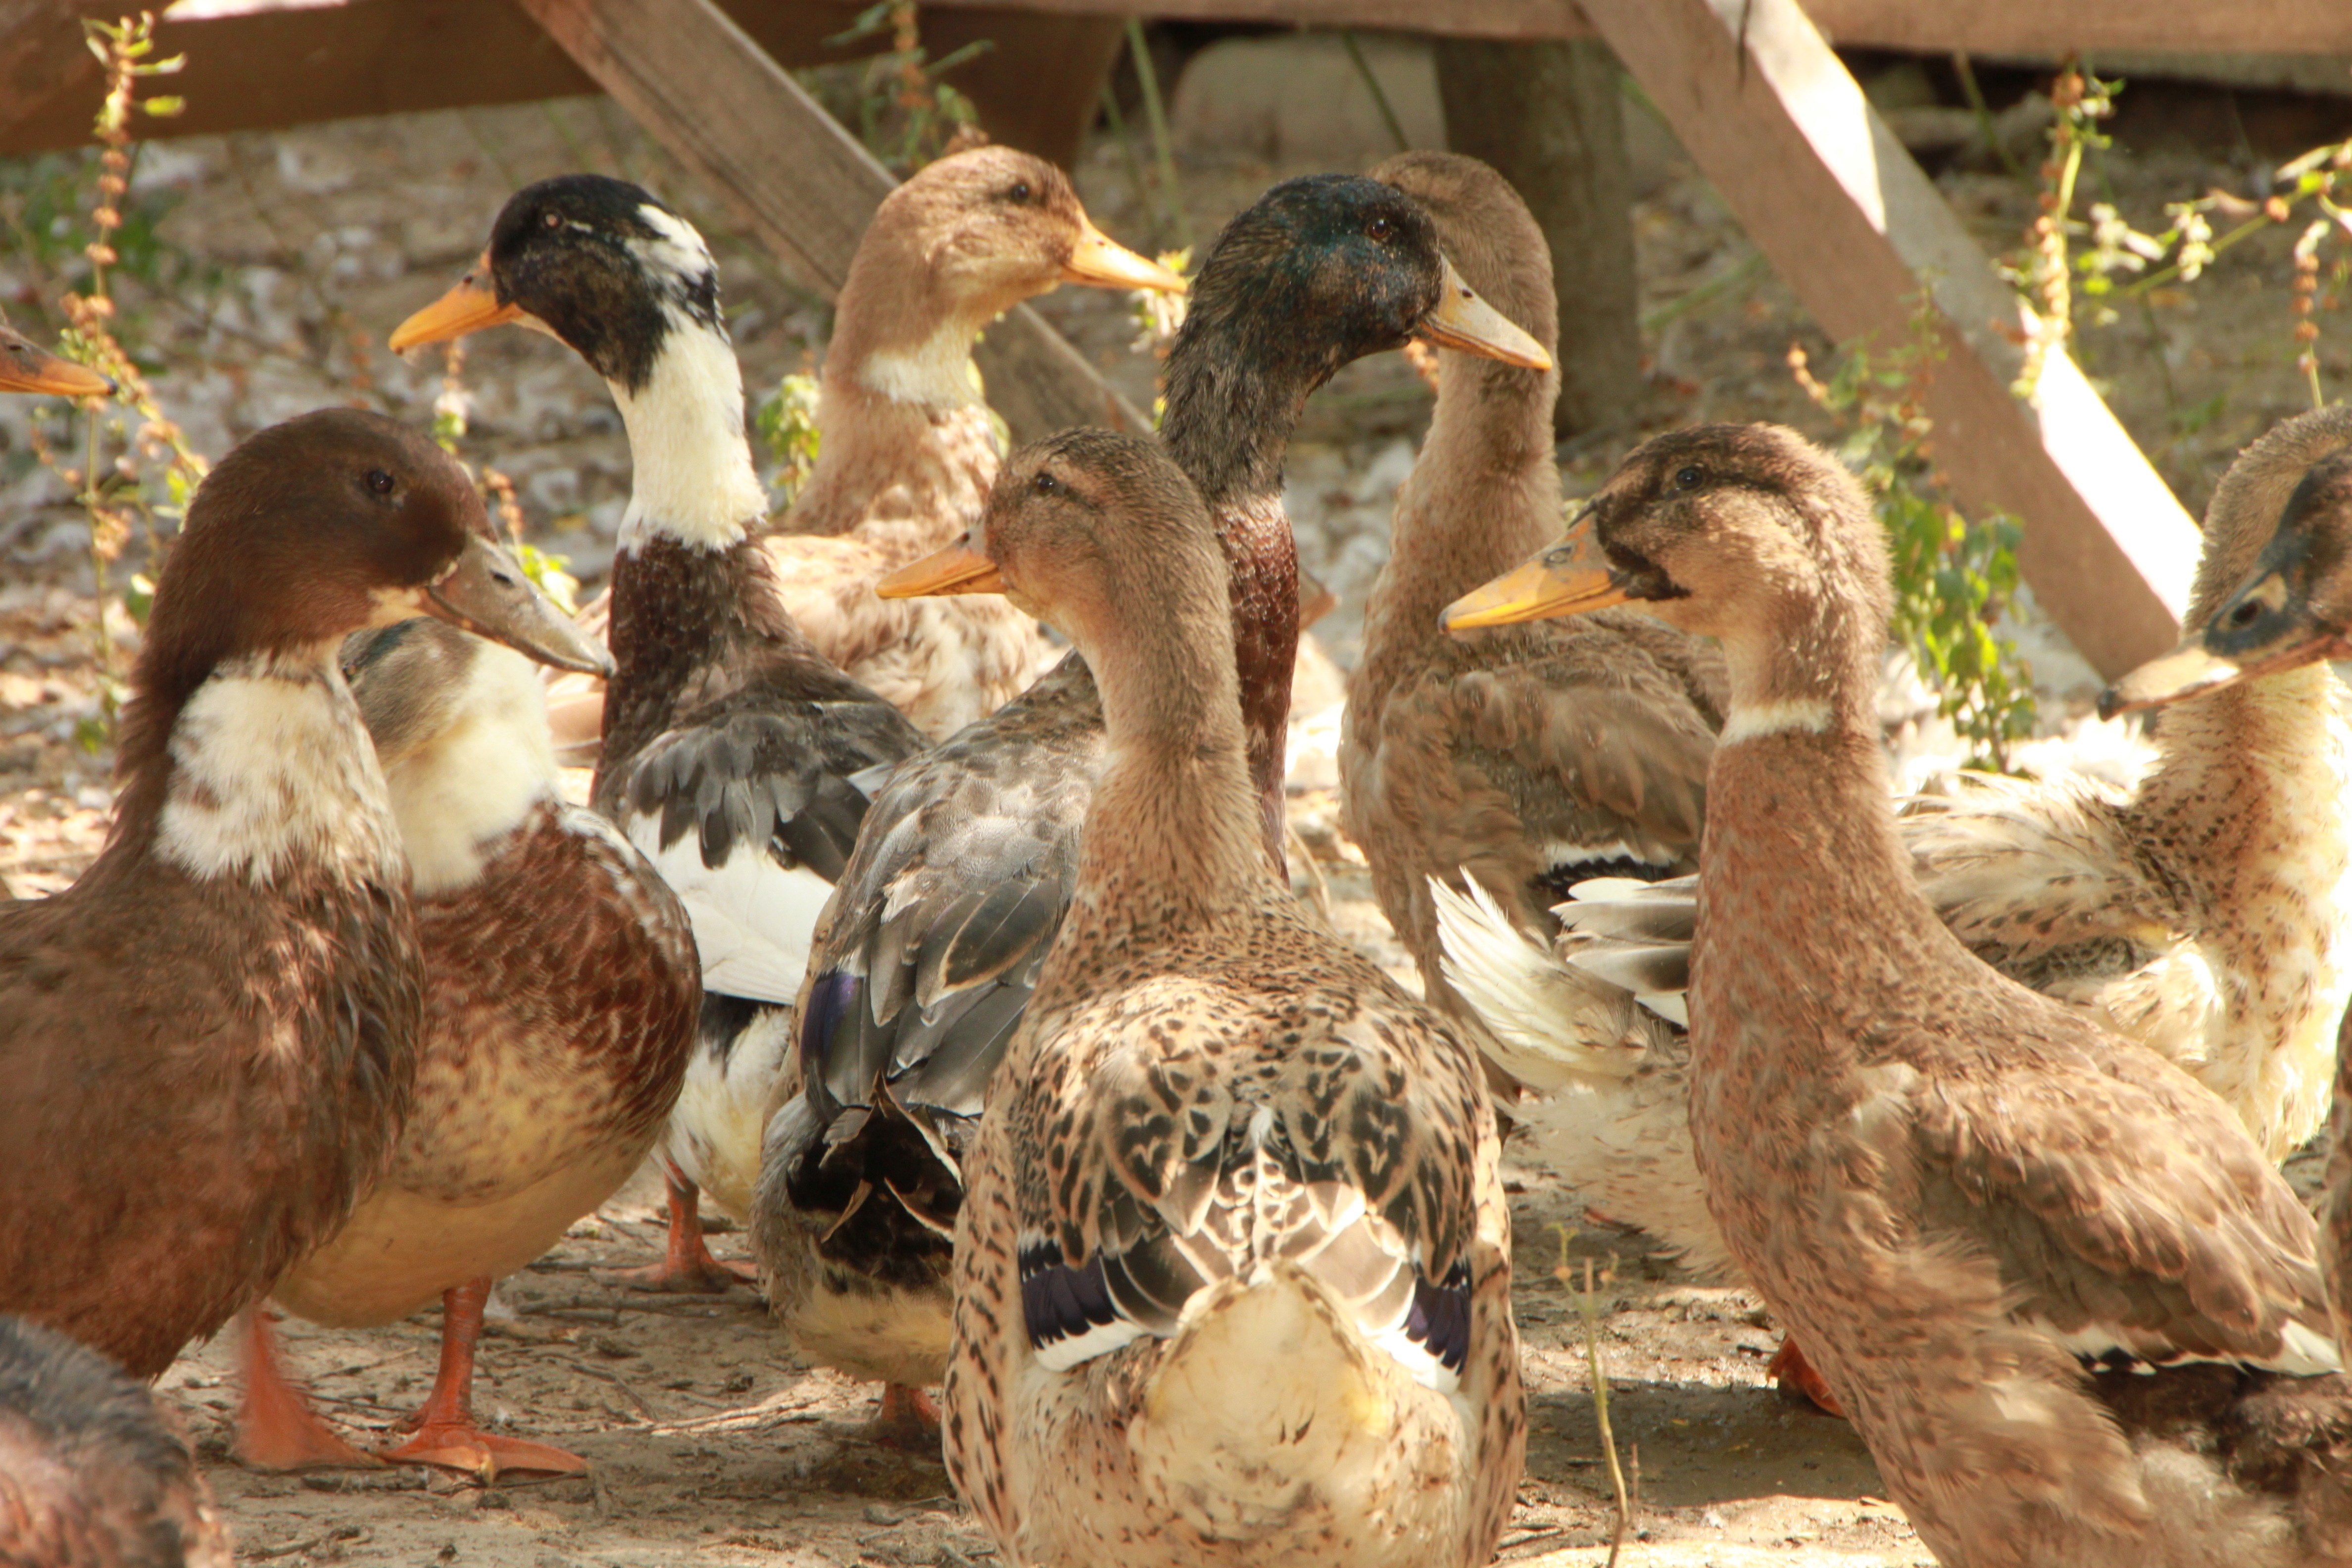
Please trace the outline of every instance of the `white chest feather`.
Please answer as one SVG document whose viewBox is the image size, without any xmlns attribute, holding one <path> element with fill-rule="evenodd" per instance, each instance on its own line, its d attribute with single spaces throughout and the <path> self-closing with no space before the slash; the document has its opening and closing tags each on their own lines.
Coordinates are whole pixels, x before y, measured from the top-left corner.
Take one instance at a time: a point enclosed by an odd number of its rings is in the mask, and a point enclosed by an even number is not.
<svg viewBox="0 0 2352 1568">
<path fill-rule="evenodd" d="M 197 879 L 241 875 L 259 884 L 303 862 L 351 877 L 398 878 L 402 859 L 383 777 L 352 698 L 332 661 L 322 653 L 316 659 L 241 660 L 223 665 L 188 700 L 173 727 L 169 749 L 173 769 L 157 828 L 157 852 Z"/>
<path fill-rule="evenodd" d="M 386 771 L 391 803 L 420 896 L 467 885 L 478 879 L 499 840 L 522 823 L 537 805 L 556 797 L 559 778 L 537 666 L 511 649 L 486 643 L 474 654 L 452 722 L 432 742 L 402 758 Z"/>
<path fill-rule="evenodd" d="M 939 410 L 978 405 L 981 397 L 970 354 L 976 329 L 970 322 L 950 321 L 912 349 L 878 351 L 869 355 L 858 369 L 858 378 L 868 389 L 896 401 Z"/>
<path fill-rule="evenodd" d="M 712 549 L 725 549 L 743 537 L 748 526 L 764 517 L 768 499 L 753 469 L 744 429 L 740 374 L 730 347 L 723 338 L 667 305 L 672 321 L 646 384 L 634 395 L 615 382 L 610 386 L 627 429 L 634 468 L 632 498 L 619 534 L 623 549 L 630 549 L 658 533 Z"/>
<path fill-rule="evenodd" d="M 1717 744 L 1729 744 L 1748 739 L 1790 732 L 1820 733 L 1827 729 L 1832 717 L 1829 703 L 1822 699 L 1792 699 L 1757 703 L 1734 704 L 1718 738 Z"/>
</svg>

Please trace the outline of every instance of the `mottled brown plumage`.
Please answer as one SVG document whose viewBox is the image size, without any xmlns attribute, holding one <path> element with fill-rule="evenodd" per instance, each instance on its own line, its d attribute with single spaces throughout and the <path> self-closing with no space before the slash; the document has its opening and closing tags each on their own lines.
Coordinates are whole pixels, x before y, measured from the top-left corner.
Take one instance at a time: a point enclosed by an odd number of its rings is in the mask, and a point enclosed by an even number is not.
<svg viewBox="0 0 2352 1568">
<path fill-rule="evenodd" d="M 189 1338 L 209 1333 L 341 1224 L 356 1194 L 380 1172 L 410 1101 L 420 1012 L 418 955 L 405 868 L 377 763 L 333 658 L 348 631 L 421 611 L 449 590 L 457 563 L 488 556 L 482 507 L 462 472 L 424 436 L 375 415 L 329 409 L 265 430 L 226 457 L 200 489 L 160 583 L 122 730 L 119 766 L 124 788 L 105 849 L 65 892 L 0 911 L 0 1148 L 42 1152 L 0 1168 L 0 1307 L 78 1335 L 143 1377 L 161 1373 Z"/>
<path fill-rule="evenodd" d="M 350 678 L 383 764 L 416 881 L 415 915 L 424 966 L 425 1006 L 413 1109 L 387 1170 L 340 1235 L 278 1281 L 277 1300 L 310 1321 L 352 1328 L 385 1325 L 472 1281 L 495 1279 L 530 1263 L 626 1181 L 652 1146 L 676 1099 L 695 1040 L 701 990 L 688 915 L 644 858 L 598 816 L 563 802 L 539 684 L 528 662 L 436 621 L 411 621 L 372 636 L 345 651 Z M 499 1439 L 447 1430 L 435 1433 L 434 1454 L 493 1453 Z M 472 1369 L 469 1343 L 441 1395 L 462 1405 Z M 269 1459 L 247 1435 L 248 1458 Z M 445 1320 L 445 1344 L 464 1313 Z"/>
<path fill-rule="evenodd" d="M 64 1336 L 17 1319 L 0 1317 L 0 1563 L 14 1568 L 231 1568 L 231 1535 L 177 1426 L 163 1413 L 150 1391 L 97 1353 Z"/>
<path fill-rule="evenodd" d="M 2309 1563 L 2329 1561 L 2341 1543 L 2312 1531 L 2340 1478 L 2305 1474 L 2282 1500 L 2249 1478 L 2282 1468 L 2221 1456 L 2226 1434 L 2204 1423 L 2195 1442 L 2120 1428 L 2074 1357 L 2185 1354 L 2277 1368 L 2329 1364 L 2309 1217 L 2228 1109 L 2179 1069 L 1982 966 L 1920 896 L 1890 805 L 1876 717 L 1877 668 L 1890 604 L 1883 534 L 1860 488 L 1832 458 L 1775 426 L 1705 426 L 1656 438 L 1635 452 L 1591 504 L 1587 525 L 1603 561 L 1575 576 L 1587 605 L 1632 596 L 1673 626 L 1724 642 L 1731 706 L 1712 767 L 1691 978 L 1691 1129 L 1708 1206 L 1727 1245 L 1853 1418 L 1889 1486 L 1941 1561 L 1959 1568 L 2039 1564 Z M 2281 1447 L 2340 1446 L 2352 1405 L 2334 1376 L 2254 1381 L 2300 1411 Z"/>
<path fill-rule="evenodd" d="M 983 544 L 1015 601 L 1066 630 L 1097 674 L 1108 755 L 1087 818 L 1075 900 L 982 1115 L 957 1238 L 955 1341 L 945 1399 L 946 1457 L 959 1489 L 1014 1563 L 1483 1564 L 1498 1539 L 1520 1468 L 1525 1423 L 1508 1302 L 1508 1229 L 1492 1115 L 1469 1045 L 1346 944 L 1308 921 L 1265 860 L 1234 671 L 1224 580 L 1209 517 L 1169 460 L 1132 437 L 1081 430 L 1016 452 L 990 499 Z"/>
<path fill-rule="evenodd" d="M 2126 678 L 2107 697 L 2119 706 L 2177 701 L 2159 722 L 2169 729 L 2175 712 L 2208 703 L 2247 682 L 2257 689 L 2284 683 L 2296 670 L 2326 671 L 2323 661 L 2352 657 L 2352 416 L 2340 405 L 2297 418 L 2258 443 L 2249 455 L 2274 447 L 2315 457 L 2284 501 L 2276 530 L 2225 597 L 2205 593 L 2186 625 L 2182 647 Z M 2322 1251 L 2338 1343 L 2352 1343 L 2352 1052 L 2346 1049 L 2352 1016 L 2338 1030 Z M 2335 827 L 2340 801 L 2304 802 L 2322 835 Z M 2333 681 L 2311 692 L 2315 699 L 2333 695 Z"/>
</svg>

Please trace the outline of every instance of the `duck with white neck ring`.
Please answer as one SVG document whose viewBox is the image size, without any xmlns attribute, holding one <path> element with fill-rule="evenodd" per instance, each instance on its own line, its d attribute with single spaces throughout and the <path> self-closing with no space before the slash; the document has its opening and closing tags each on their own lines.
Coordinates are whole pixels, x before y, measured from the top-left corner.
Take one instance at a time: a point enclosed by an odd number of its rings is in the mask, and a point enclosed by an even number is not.
<svg viewBox="0 0 2352 1568">
<path fill-rule="evenodd" d="M 960 567 L 939 572 L 965 589 L 998 588 L 1071 636 L 1101 689 L 1107 758 L 1093 795 L 1071 910 L 1008 1052 L 964 1166 L 971 1189 L 958 1223 L 954 1344 L 945 1397 L 946 1457 L 957 1488 L 1014 1563 L 1481 1565 L 1490 1560 L 1514 1498 L 1526 1437 L 1496 1133 L 1474 1048 L 1342 940 L 1309 922 L 1267 859 L 1240 707 L 1218 531 L 1181 469 L 1147 440 L 1080 429 L 1032 445 L 1011 458 Z"/>
<path fill-rule="evenodd" d="M 338 1327 L 382 1327 L 440 1299 L 442 1351 L 436 1381 L 407 1438 L 383 1457 L 458 1468 L 493 1479 L 506 1471 L 578 1472 L 584 1463 L 562 1449 L 484 1428 L 472 1415 L 470 1392 L 483 1307 L 494 1280 L 530 1263 L 628 1180 L 661 1133 L 695 1048 L 701 992 L 690 921 L 644 856 L 597 814 L 564 802 L 538 676 L 521 657 L 436 621 L 416 619 L 352 639 L 342 662 L 383 768 L 409 863 L 425 967 L 425 1019 L 415 1101 L 390 1168 L 341 1233 L 278 1281 L 274 1299 L 298 1317 Z M 247 1402 L 237 1450 L 247 1463 L 277 1469 L 372 1461 L 320 1425 L 277 1372 L 268 1327 L 257 1312 L 248 1327 Z"/>
<path fill-rule="evenodd" d="M 2352 1438 L 2352 1399 L 2325 1315 L 2310 1217 L 2231 1110 L 2180 1068 L 1984 966 L 1943 922 L 1917 885 L 1894 816 L 1877 719 L 1878 669 L 1892 604 L 1884 533 L 1861 487 L 1832 456 L 1777 426 L 1706 426 L 1659 437 L 1636 450 L 1592 499 L 1569 543 L 1546 555 L 1532 612 L 1568 615 L 1627 603 L 1725 647 L 1731 709 L 1711 764 L 1690 973 L 1689 1131 L 1707 1207 L 1727 1247 L 1852 1418 L 1926 1543 L 1953 1568 L 2313 1565 L 2340 1561 L 2341 1520 L 2352 1500 L 2329 1458 Z"/>
<path fill-rule="evenodd" d="M 772 1120 L 751 1238 L 772 1301 L 809 1358 L 885 1384 L 884 1414 L 904 1415 L 899 1441 L 935 1445 L 913 1391 L 940 1376 L 948 1343 L 950 1234 L 962 1193 L 956 1165 L 1072 895 L 1079 837 L 1105 742 L 1100 704 L 1085 660 L 1072 655 L 1014 702 L 901 768 L 880 793 L 811 961 L 802 1007 L 801 1085 Z M 1325 174 L 1279 184 L 1226 226 L 1195 278 L 1188 317 L 1169 353 L 1163 439 L 1202 491 L 1226 552 L 1236 676 L 1268 862 L 1283 863 L 1282 773 L 1298 628 L 1296 550 L 1281 500 L 1284 455 L 1308 397 L 1346 363 L 1422 337 L 1521 363 L 1549 364 L 1548 352 L 1470 291 L 1446 260 L 1430 219 L 1403 191 L 1374 180 Z M 944 587 L 919 561 L 883 582 L 884 594 L 937 593 Z"/>
<path fill-rule="evenodd" d="M 833 335 L 824 360 L 815 424 L 821 445 L 814 469 L 766 542 L 787 610 L 824 656 L 898 707 L 934 742 L 983 716 L 1021 691 L 1053 656 L 1035 622 L 1000 600 L 880 601 L 869 590 L 882 574 L 958 537 L 972 522 L 1000 457 L 988 410 L 981 403 L 971 353 L 978 333 L 1004 310 L 1064 284 L 1181 291 L 1182 278 L 1115 244 L 1092 225 L 1063 172 L 1027 153 L 992 145 L 929 163 L 885 197 L 861 241 L 836 303 Z M 602 684 L 571 676 L 551 682 L 551 713 L 566 760 L 593 762 L 599 735 Z M 583 626 L 602 634 L 610 607 L 603 594 L 582 610 Z"/>
<path fill-rule="evenodd" d="M 731 1276 L 711 1258 L 701 1235 L 699 1194 L 738 1215 L 749 1207 L 770 1099 L 790 1057 L 792 1013 L 814 925 L 853 846 L 873 778 L 921 747 L 921 736 L 898 710 L 824 658 L 788 614 L 774 563 L 756 536 L 766 505 L 745 438 L 740 376 L 719 315 L 718 270 L 695 230 L 639 187 L 601 176 L 571 175 L 525 187 L 499 212 L 480 272 L 403 324 L 393 340 L 403 348 L 510 321 L 553 334 L 605 378 L 628 432 L 635 471 L 613 569 L 611 644 L 618 669 L 608 680 L 592 804 L 648 857 L 690 915 L 703 975 L 700 1037 L 661 1148 L 669 1177 L 670 1237 L 664 1261 L 631 1277 L 655 1289 L 724 1289 Z"/>
</svg>

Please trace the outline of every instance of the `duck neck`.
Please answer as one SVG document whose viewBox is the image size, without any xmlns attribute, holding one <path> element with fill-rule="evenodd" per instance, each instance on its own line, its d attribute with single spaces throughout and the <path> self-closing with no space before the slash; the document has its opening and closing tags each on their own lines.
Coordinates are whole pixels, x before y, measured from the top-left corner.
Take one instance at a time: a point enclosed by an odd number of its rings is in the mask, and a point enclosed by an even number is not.
<svg viewBox="0 0 2352 1568">
<path fill-rule="evenodd" d="M 1552 407 L 1557 399 L 1558 373 L 1539 374 L 1449 350 L 1442 353 L 1435 413 L 1419 460 L 1397 497 L 1391 525 L 1390 560 L 1367 602 L 1367 626 L 1395 628 L 1378 638 L 1367 631 L 1366 677 L 1382 688 L 1393 678 L 1381 667 L 1410 661 L 1418 652 L 1447 641 L 1439 618 L 1447 605 L 1522 563 L 1559 535 L 1562 519 L 1560 483 L 1552 440 Z"/>
<path fill-rule="evenodd" d="M 603 810 L 604 784 L 612 771 L 672 723 L 681 705 L 709 692 L 707 674 L 761 656 L 817 657 L 779 600 L 772 561 L 756 540 L 742 536 L 725 549 L 709 549 L 661 533 L 615 556 L 607 643 L 617 668 L 607 684 L 603 729 L 603 756 L 593 794 Z"/>
<path fill-rule="evenodd" d="M 1171 454 L 1193 481 L 1215 523 L 1228 568 L 1234 657 L 1249 771 L 1260 801 L 1260 832 L 1275 867 L 1286 866 L 1283 790 L 1291 690 L 1299 637 L 1297 551 L 1281 497 L 1285 456 L 1307 397 L 1337 370 L 1337 364 L 1270 351 L 1227 312 L 1213 310 L 1190 317 L 1169 360 L 1163 435 Z"/>
<path fill-rule="evenodd" d="M 430 739 L 386 760 L 384 769 L 390 801 L 420 899 L 468 888 L 480 879 L 499 842 L 560 795 L 560 779 L 538 668 L 520 653 L 485 642 L 474 649 L 448 720 Z"/>
<path fill-rule="evenodd" d="M 1108 756 L 1089 809 L 1076 898 L 1088 942 L 1118 943 L 1191 931 L 1255 907 L 1272 885 L 1261 845 L 1262 826 L 1229 650 L 1214 629 L 1214 601 L 1204 592 L 1193 612 L 1138 616 L 1117 629 L 1111 646 L 1097 646 L 1089 658 L 1103 705 Z"/>
<path fill-rule="evenodd" d="M 875 499 L 883 490 L 904 495 L 906 505 L 892 505 L 887 539 L 873 540 L 893 560 L 909 559 L 949 543 L 975 518 L 996 468 L 995 437 L 973 382 L 970 353 L 981 322 L 959 318 L 932 323 L 919 341 L 898 343 L 852 317 L 847 295 L 821 378 L 816 418 L 820 437 L 816 464 L 779 530 L 788 533 L 834 536 L 876 531 Z"/>
<path fill-rule="evenodd" d="M 740 367 L 725 337 L 689 319 L 675 321 L 643 382 L 633 389 L 620 381 L 607 382 L 627 431 L 633 467 L 633 494 L 619 533 L 619 550 L 625 556 L 655 538 L 667 538 L 709 551 L 723 551 L 743 538 L 766 511 L 766 495 L 755 473 L 745 433 Z"/>
</svg>

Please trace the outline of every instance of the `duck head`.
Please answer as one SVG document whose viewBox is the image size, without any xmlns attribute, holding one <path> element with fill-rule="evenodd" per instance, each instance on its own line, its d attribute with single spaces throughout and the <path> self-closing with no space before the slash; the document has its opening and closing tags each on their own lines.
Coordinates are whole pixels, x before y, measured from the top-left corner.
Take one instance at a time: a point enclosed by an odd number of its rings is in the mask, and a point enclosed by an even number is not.
<svg viewBox="0 0 2352 1568">
<path fill-rule="evenodd" d="M 1550 353 L 1558 334 L 1558 307 L 1549 245 L 1522 198 L 1498 173 L 1476 159 L 1450 153 L 1418 151 L 1395 155 L 1373 168 L 1368 177 L 1404 191 L 1433 220 L 1445 257 L 1462 281 L 1508 323 L 1520 329 L 1543 354 L 1542 363 L 1531 363 L 1523 345 L 1517 353 L 1488 349 L 1468 349 L 1474 358 L 1510 367 L 1491 373 L 1498 379 L 1556 388 L 1559 376 Z M 1430 340 L 1447 347 L 1442 335 Z"/>
<path fill-rule="evenodd" d="M 160 581 L 139 667 L 138 685 L 167 698 L 184 695 L 215 666 L 233 658 L 331 648 L 353 631 L 420 615 L 433 616 L 508 644 L 542 662 L 603 673 L 610 658 L 534 587 L 509 556 L 490 542 L 485 509 L 464 472 L 423 433 L 371 412 L 336 408 L 299 416 L 250 437 L 219 462 L 197 490 Z"/>
<path fill-rule="evenodd" d="M 112 380 L 94 371 L 50 354 L 8 327 L 0 324 L 0 391 L 61 396 L 109 396 L 115 391 Z"/>
<path fill-rule="evenodd" d="M 2137 668 L 2102 693 L 2098 709 L 2103 717 L 2170 703 L 2264 674 L 2352 656 L 2352 449 L 2341 448 L 2312 464 L 2288 498 L 2273 533 L 2246 576 L 2200 624 L 2190 626 L 2176 649 Z"/>
</svg>

